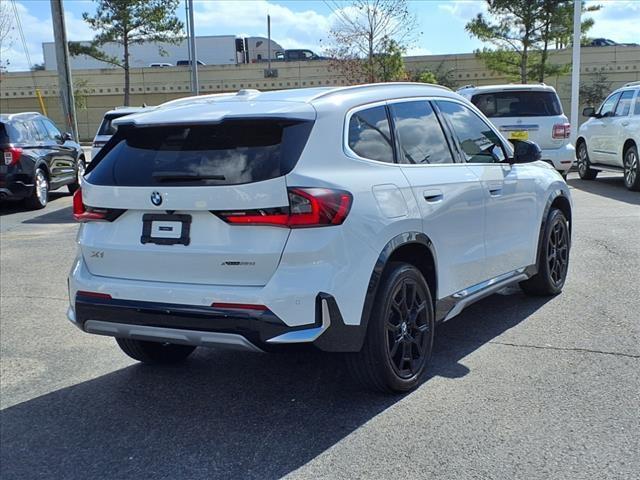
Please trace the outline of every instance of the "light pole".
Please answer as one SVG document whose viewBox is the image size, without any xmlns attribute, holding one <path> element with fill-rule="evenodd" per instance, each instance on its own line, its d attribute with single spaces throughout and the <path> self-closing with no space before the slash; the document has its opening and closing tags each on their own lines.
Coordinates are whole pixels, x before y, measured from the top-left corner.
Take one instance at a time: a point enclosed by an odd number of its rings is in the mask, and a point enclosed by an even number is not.
<svg viewBox="0 0 640 480">
<path fill-rule="evenodd" d="M 199 87 L 198 76 L 197 67 L 198 69 L 197 60 L 197 55 L 195 37 L 194 19 L 193 6 L 193 0 L 188 0 L 189 16 L 189 27 L 191 63 L 191 72 L 192 90 L 195 95 L 199 95 Z"/>
<path fill-rule="evenodd" d="M 575 145 L 579 123 L 579 92 L 580 70 L 581 14 L 582 3 L 581 0 L 574 0 L 574 13 L 572 61 L 571 94 L 571 133 L 570 140 Z"/>
<path fill-rule="evenodd" d="M 58 75 L 59 93 L 65 119 L 66 130 L 72 133 L 75 141 L 79 141 L 78 131 L 75 108 L 73 86 L 69 61 L 69 53 L 67 41 L 63 5 L 61 0 L 51 0 L 51 8 L 56 54 L 56 60 Z"/>
</svg>

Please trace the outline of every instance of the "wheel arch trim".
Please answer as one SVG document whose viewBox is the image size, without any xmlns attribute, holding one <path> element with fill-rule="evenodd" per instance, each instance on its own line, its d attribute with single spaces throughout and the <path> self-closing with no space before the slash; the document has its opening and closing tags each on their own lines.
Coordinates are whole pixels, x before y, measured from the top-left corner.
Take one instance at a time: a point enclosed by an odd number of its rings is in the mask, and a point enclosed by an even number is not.
<svg viewBox="0 0 640 480">
<path fill-rule="evenodd" d="M 562 189 L 559 188 L 552 191 L 549 195 L 545 204 L 543 211 L 538 238 L 536 245 L 536 265 L 539 265 L 540 246 L 543 239 L 544 233 L 548 219 L 548 216 L 553 204 L 560 198 L 567 202 L 569 210 L 569 218 L 567 218 L 569 225 L 569 235 L 571 235 L 572 229 L 572 204 L 570 196 Z"/>
<path fill-rule="evenodd" d="M 433 259 L 436 278 L 437 281 L 437 257 L 434 245 L 430 238 L 425 233 L 414 231 L 409 231 L 397 235 L 388 241 L 380 253 L 372 271 L 368 285 L 363 305 L 360 326 L 361 338 L 358 345 L 361 347 L 365 336 L 369 319 L 380 283 L 383 273 L 393 253 L 403 246 L 414 244 L 421 245 L 429 249 Z M 436 302 L 437 290 L 433 300 Z"/>
</svg>

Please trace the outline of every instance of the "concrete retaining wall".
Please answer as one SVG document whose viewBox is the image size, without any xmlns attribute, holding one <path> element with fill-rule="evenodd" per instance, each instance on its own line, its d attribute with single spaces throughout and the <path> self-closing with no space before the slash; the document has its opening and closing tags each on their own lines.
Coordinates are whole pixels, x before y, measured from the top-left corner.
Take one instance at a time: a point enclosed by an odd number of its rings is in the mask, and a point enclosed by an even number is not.
<svg viewBox="0 0 640 480">
<path fill-rule="evenodd" d="M 265 78 L 265 64 L 205 66 L 198 69 L 202 93 L 214 93 L 249 88 L 268 90 L 317 86 L 332 86 L 347 85 L 347 79 L 329 68 L 329 63 L 324 61 L 307 62 L 273 63 L 278 72 L 278 78 Z M 105 111 L 121 105 L 123 100 L 123 72 L 119 69 L 79 70 L 73 72 L 76 90 L 85 91 L 86 107 L 78 110 L 78 123 L 79 131 L 82 141 L 92 139 Z M 0 112 L 5 113 L 41 110 L 35 94 L 35 87 L 39 88 L 44 97 L 48 115 L 60 126 L 64 125 L 58 97 L 56 72 L 27 72 L 3 73 L 0 77 Z M 190 95 L 190 74 L 188 68 L 157 68 L 131 69 L 132 105 L 155 105 L 173 99 Z M 627 82 L 640 80 L 640 47 L 594 47 L 582 49 L 582 82 L 588 82 L 590 77 L 602 71 L 614 89 Z M 472 54 L 407 57 L 405 63 L 407 70 L 414 71 L 442 69 L 451 72 L 451 76 L 458 86 L 469 84 L 479 85 L 508 83 L 507 78 L 491 72 Z M 555 78 L 549 78 L 545 81 L 558 90 L 565 112 L 569 113 L 570 97 L 570 74 Z M 551 61 L 559 63 L 571 63 L 570 49 L 551 53 Z"/>
</svg>

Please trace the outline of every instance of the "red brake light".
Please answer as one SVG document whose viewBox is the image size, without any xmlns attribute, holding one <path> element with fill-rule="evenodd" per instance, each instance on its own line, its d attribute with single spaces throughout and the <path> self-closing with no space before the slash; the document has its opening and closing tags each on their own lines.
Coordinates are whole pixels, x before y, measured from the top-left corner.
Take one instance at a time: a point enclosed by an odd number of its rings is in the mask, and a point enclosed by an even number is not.
<svg viewBox="0 0 640 480">
<path fill-rule="evenodd" d="M 571 131 L 571 127 L 569 123 L 562 124 L 557 124 L 553 126 L 552 137 L 555 139 L 562 139 L 569 138 Z"/>
<path fill-rule="evenodd" d="M 307 188 L 296 187 L 288 189 L 289 208 L 226 212 L 214 212 L 228 223 L 242 225 L 265 225 L 289 228 L 300 228 L 339 225 L 344 222 L 349 212 L 352 201 L 352 196 L 349 192 L 324 188 Z"/>
<path fill-rule="evenodd" d="M 14 165 L 18 162 L 23 150 L 18 147 L 9 147 L 3 151 L 3 156 L 4 164 L 8 166 Z"/>
<path fill-rule="evenodd" d="M 82 189 L 78 188 L 73 196 L 73 216 L 75 220 L 79 222 L 98 221 L 106 221 L 108 211 L 104 209 L 96 209 L 84 206 L 82 195 Z"/>
</svg>

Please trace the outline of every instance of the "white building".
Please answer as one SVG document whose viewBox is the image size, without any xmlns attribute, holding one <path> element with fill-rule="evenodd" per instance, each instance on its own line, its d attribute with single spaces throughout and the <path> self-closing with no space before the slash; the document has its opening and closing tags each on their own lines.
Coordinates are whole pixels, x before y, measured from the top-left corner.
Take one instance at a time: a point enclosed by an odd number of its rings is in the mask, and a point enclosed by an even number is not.
<svg viewBox="0 0 640 480">
<path fill-rule="evenodd" d="M 197 60 L 209 65 L 249 63 L 268 58 L 268 39 L 263 37 L 255 37 L 239 38 L 232 35 L 225 36 L 206 36 L 196 37 Z M 131 45 L 130 50 L 130 67 L 135 68 L 147 67 L 154 63 L 167 63 L 174 65 L 181 60 L 188 60 L 188 38 L 176 44 L 166 43 L 150 43 Z M 86 69 L 115 68 L 112 64 L 106 63 L 81 54 L 81 56 L 71 57 L 71 69 Z M 54 42 L 45 42 L 43 46 L 45 70 L 57 70 L 55 46 Z M 109 43 L 100 47 L 107 55 L 121 59 L 123 54 L 123 46 L 115 43 Z M 275 53 L 284 49 L 272 39 L 271 44 L 271 56 L 275 59 Z M 87 45 L 90 42 L 80 42 Z"/>
</svg>

